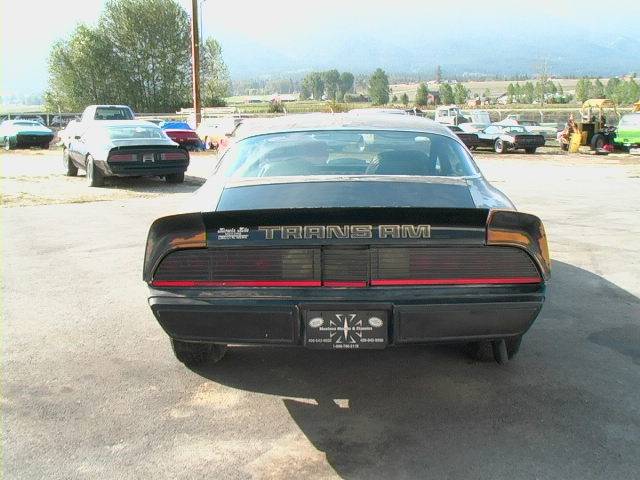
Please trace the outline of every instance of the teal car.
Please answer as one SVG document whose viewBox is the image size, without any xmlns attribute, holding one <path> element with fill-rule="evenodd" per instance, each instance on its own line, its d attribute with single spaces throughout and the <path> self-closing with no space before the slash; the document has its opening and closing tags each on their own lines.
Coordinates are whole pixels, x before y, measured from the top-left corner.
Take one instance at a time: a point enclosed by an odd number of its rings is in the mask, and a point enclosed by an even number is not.
<svg viewBox="0 0 640 480">
<path fill-rule="evenodd" d="M 0 144 L 7 150 L 22 147 L 30 147 L 35 146 L 47 149 L 54 136 L 52 130 L 35 121 L 29 120 L 5 120 L 0 125 Z"/>
<path fill-rule="evenodd" d="M 632 113 L 622 116 L 617 128 L 616 135 L 614 142 L 617 147 L 621 147 L 627 148 L 634 153 L 640 153 L 640 112 L 638 113 Z"/>
</svg>

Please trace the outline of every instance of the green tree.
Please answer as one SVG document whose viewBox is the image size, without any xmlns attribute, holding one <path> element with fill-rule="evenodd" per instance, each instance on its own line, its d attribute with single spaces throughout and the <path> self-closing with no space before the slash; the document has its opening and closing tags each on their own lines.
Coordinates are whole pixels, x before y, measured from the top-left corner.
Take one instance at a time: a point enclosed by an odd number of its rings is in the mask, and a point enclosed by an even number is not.
<svg viewBox="0 0 640 480">
<path fill-rule="evenodd" d="M 559 82 L 557 85 L 557 94 L 561 96 L 565 95 L 564 94 L 563 88 L 561 84 Z"/>
<path fill-rule="evenodd" d="M 628 82 L 626 102 L 624 103 L 629 104 L 634 103 L 640 100 L 640 87 L 633 76 Z"/>
<path fill-rule="evenodd" d="M 345 94 L 353 92 L 354 82 L 354 75 L 349 72 L 343 72 L 340 74 L 339 89 L 338 96 L 340 101 L 344 101 Z"/>
<path fill-rule="evenodd" d="M 534 92 L 535 98 L 540 104 L 544 104 L 545 100 L 545 86 L 543 82 L 538 81 L 537 83 L 536 81 Z"/>
<path fill-rule="evenodd" d="M 231 88 L 231 83 L 227 67 L 222 58 L 222 49 L 218 42 L 212 38 L 207 38 L 201 48 L 201 98 L 204 106 L 226 106 L 225 97 L 229 96 Z"/>
<path fill-rule="evenodd" d="M 529 81 L 524 84 L 522 93 L 523 99 L 525 103 L 532 104 L 534 100 L 535 96 L 535 88 L 533 84 Z"/>
<path fill-rule="evenodd" d="M 376 105 L 383 105 L 389 103 L 389 80 L 384 70 L 378 68 L 372 75 L 369 80 L 369 95 L 373 104 Z"/>
<path fill-rule="evenodd" d="M 304 78 L 303 79 L 300 84 L 300 88 L 299 99 L 302 100 L 307 100 L 311 98 L 312 92 L 312 84 L 310 79 L 308 76 Z"/>
<path fill-rule="evenodd" d="M 592 85 L 590 79 L 582 78 L 577 81 L 575 94 L 577 101 L 583 102 L 590 98 L 591 94 Z"/>
<path fill-rule="evenodd" d="M 302 84 L 304 89 L 312 96 L 314 100 L 322 100 L 323 95 L 325 90 L 323 75 L 319 72 L 311 72 L 303 79 Z"/>
<path fill-rule="evenodd" d="M 68 39 L 57 42 L 52 47 L 49 58 L 49 88 L 45 96 L 47 105 L 54 108 L 79 110 L 90 103 L 121 103 L 131 105 L 136 111 L 159 112 L 171 111 L 190 103 L 191 76 L 189 40 L 189 16 L 176 0 L 110 0 L 106 4 L 96 27 L 79 26 Z"/>
<path fill-rule="evenodd" d="M 127 70 L 127 83 L 122 85 L 138 111 L 159 112 L 171 111 L 180 105 L 184 105 L 189 97 L 190 89 L 190 19 L 186 12 L 176 0 L 109 0 L 99 22 L 99 29 L 108 39 L 115 53 Z"/>
<path fill-rule="evenodd" d="M 398 98 L 397 95 L 394 94 L 392 97 L 391 102 L 394 103 L 394 104 L 398 102 Z"/>
<path fill-rule="evenodd" d="M 515 85 L 514 87 L 513 83 L 510 83 L 507 88 L 507 95 L 508 103 L 512 103 L 514 101 L 515 97 Z"/>
<path fill-rule="evenodd" d="M 596 79 L 594 82 L 592 91 L 591 92 L 591 97 L 600 99 L 602 98 L 606 98 L 605 88 L 604 84 L 599 80 L 601 79 Z"/>
<path fill-rule="evenodd" d="M 453 90 L 450 84 L 446 83 L 442 83 L 444 84 L 440 84 L 439 91 L 440 98 L 442 103 L 446 105 L 454 103 L 455 100 Z"/>
<path fill-rule="evenodd" d="M 335 102 L 337 100 L 339 87 L 340 78 L 340 74 L 337 70 L 333 69 L 322 73 L 322 77 L 324 84 L 324 88 L 326 95 L 328 99 Z"/>
<path fill-rule="evenodd" d="M 435 78 L 435 82 L 438 84 L 440 84 L 442 80 L 442 73 L 441 66 L 439 65 L 436 66 Z"/>
<path fill-rule="evenodd" d="M 73 111 L 82 110 L 87 104 L 98 103 L 126 103 L 131 99 L 126 91 L 122 91 L 122 83 L 127 81 L 125 67 L 114 53 L 109 42 L 99 30 L 81 25 L 75 29 L 69 40 L 56 42 L 52 47 L 49 58 L 49 87 L 45 95 L 45 103 L 48 109 L 55 111 L 59 109 Z"/>
<path fill-rule="evenodd" d="M 469 95 L 469 90 L 461 83 L 456 83 L 453 89 L 454 100 L 456 104 L 461 104 L 465 103 Z"/>
<path fill-rule="evenodd" d="M 515 98 L 517 103 L 522 103 L 523 99 L 523 90 L 521 85 L 520 85 L 517 81 L 514 87 L 515 94 Z"/>
<path fill-rule="evenodd" d="M 401 95 L 400 100 L 401 102 L 405 107 L 409 105 L 409 98 L 407 93 L 406 92 Z"/>
<path fill-rule="evenodd" d="M 415 101 L 416 105 L 421 106 L 425 106 L 428 104 L 428 100 L 429 92 L 427 87 L 424 83 L 420 83 L 417 90 L 416 95 Z"/>
<path fill-rule="evenodd" d="M 605 88 L 605 94 L 606 98 L 614 100 L 616 99 L 616 93 L 621 82 L 620 78 L 614 77 L 613 77 L 608 80 L 606 85 Z"/>
</svg>

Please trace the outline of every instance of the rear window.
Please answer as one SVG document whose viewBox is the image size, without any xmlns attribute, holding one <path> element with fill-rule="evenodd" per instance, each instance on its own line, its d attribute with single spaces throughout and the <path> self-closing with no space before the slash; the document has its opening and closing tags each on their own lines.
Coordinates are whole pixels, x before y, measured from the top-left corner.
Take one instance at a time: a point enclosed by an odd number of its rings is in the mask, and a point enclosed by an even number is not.
<svg viewBox="0 0 640 480">
<path fill-rule="evenodd" d="M 134 139 L 165 139 L 167 138 L 164 133 L 159 127 L 151 126 L 114 126 L 107 129 L 109 138 L 113 140 Z"/>
<path fill-rule="evenodd" d="M 96 120 L 130 120 L 134 119 L 133 115 L 129 108 L 123 107 L 97 107 L 94 118 Z"/>
<path fill-rule="evenodd" d="M 396 175 L 419 176 L 466 176 L 478 174 L 477 170 L 465 148 L 458 141 L 443 135 L 425 133 L 390 131 L 341 130 L 331 131 L 288 132 L 251 137 L 236 143 L 224 156 L 219 169 L 223 176 L 237 178 L 287 176 L 356 175 Z"/>
</svg>

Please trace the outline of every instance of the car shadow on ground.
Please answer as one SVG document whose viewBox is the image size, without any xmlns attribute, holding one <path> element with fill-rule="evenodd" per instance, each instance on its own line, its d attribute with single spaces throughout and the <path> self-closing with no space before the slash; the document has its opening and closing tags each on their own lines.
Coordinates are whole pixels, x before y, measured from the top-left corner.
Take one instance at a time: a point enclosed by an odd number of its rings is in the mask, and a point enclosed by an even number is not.
<svg viewBox="0 0 640 480">
<path fill-rule="evenodd" d="M 505 366 L 468 360 L 456 345 L 406 347 L 379 351 L 322 352 L 302 349 L 234 347 L 218 365 L 210 365 L 195 371 L 204 377 L 233 388 L 283 397 L 286 409 L 313 446 L 325 454 L 329 464 L 342 478 L 600 478 L 607 470 L 609 478 L 630 478 L 640 463 L 640 424 L 636 407 L 638 371 L 640 360 L 640 299 L 598 276 L 569 264 L 555 261 L 548 299 L 540 317 L 526 335 L 519 356 Z"/>
<path fill-rule="evenodd" d="M 186 175 L 183 183 L 172 184 L 167 182 L 162 177 L 106 177 L 104 185 L 100 188 L 125 190 L 138 193 L 188 193 L 193 192 L 205 183 L 206 179 L 198 176 Z M 82 173 L 78 175 L 84 177 Z"/>
</svg>

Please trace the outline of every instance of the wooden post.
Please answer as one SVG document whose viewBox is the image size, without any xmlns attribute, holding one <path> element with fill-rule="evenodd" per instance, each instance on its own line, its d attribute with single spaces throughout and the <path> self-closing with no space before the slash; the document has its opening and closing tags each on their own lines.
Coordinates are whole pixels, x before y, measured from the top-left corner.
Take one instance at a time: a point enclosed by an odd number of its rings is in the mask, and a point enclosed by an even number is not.
<svg viewBox="0 0 640 480">
<path fill-rule="evenodd" d="M 200 44 L 198 22 L 198 0 L 192 0 L 191 40 L 192 46 L 192 77 L 193 89 L 192 93 L 193 97 L 193 104 L 195 116 L 196 127 L 200 124 L 201 120 L 200 87 Z"/>
</svg>

